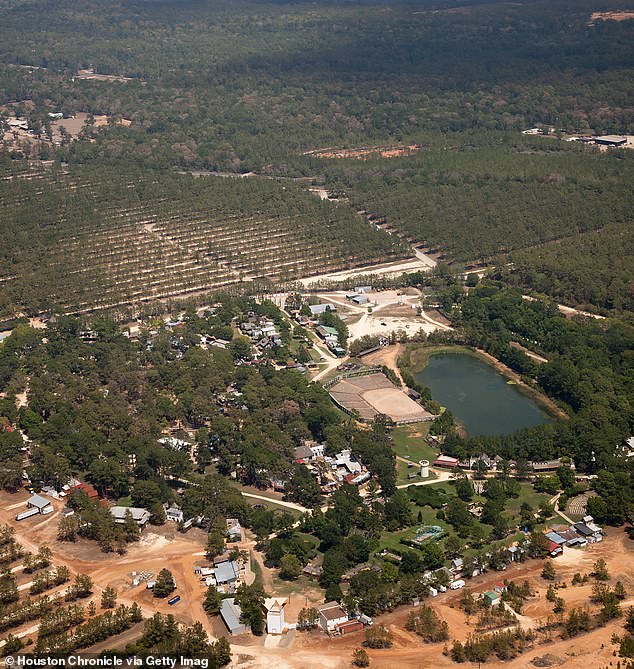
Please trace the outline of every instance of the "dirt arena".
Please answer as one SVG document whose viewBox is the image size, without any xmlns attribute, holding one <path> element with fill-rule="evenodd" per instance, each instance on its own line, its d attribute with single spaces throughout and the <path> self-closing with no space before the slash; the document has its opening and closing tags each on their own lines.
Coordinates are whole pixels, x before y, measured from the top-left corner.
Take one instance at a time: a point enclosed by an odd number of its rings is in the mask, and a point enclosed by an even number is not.
<svg viewBox="0 0 634 669">
<path fill-rule="evenodd" d="M 330 393 L 335 402 L 349 411 L 356 411 L 362 420 L 372 420 L 379 414 L 384 414 L 390 417 L 395 423 L 404 423 L 430 420 L 434 417 L 400 389 L 394 386 L 384 374 L 376 373 L 363 376 L 348 378 L 341 380 L 330 388 Z"/>
</svg>

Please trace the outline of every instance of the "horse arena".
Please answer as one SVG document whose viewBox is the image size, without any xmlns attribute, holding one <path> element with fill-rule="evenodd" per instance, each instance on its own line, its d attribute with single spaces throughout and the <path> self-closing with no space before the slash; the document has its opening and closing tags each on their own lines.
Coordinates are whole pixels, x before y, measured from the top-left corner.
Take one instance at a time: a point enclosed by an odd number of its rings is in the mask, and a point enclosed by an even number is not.
<svg viewBox="0 0 634 669">
<path fill-rule="evenodd" d="M 394 386 L 388 378 L 381 372 L 366 375 L 344 378 L 333 385 L 329 390 L 331 396 L 336 403 L 348 413 L 356 413 L 362 421 L 371 421 L 381 413 L 388 416 L 396 423 L 407 423 L 431 420 L 433 416 L 400 389 Z"/>
</svg>

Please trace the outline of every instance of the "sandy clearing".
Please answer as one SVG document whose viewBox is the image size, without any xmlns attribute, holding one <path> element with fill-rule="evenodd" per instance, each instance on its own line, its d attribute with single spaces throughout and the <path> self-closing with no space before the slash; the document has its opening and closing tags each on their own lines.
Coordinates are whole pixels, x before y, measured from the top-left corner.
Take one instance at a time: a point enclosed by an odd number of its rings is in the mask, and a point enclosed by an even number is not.
<svg viewBox="0 0 634 669">
<path fill-rule="evenodd" d="M 422 261 L 418 258 L 413 259 L 411 258 L 406 260 L 367 266 L 349 270 L 344 270 L 336 272 L 302 278 L 298 280 L 304 287 L 309 287 L 323 281 L 342 281 L 350 278 L 368 276 L 372 275 L 377 276 L 397 276 L 403 273 L 412 273 L 418 271 L 429 271 L 430 267 L 428 263 Z"/>
</svg>

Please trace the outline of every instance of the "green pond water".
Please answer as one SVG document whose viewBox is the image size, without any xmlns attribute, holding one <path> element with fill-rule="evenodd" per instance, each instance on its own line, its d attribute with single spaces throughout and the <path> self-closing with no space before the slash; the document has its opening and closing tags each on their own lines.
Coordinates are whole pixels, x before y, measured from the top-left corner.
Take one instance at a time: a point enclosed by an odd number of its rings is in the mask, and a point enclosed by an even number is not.
<svg viewBox="0 0 634 669">
<path fill-rule="evenodd" d="M 519 429 L 539 425 L 551 421 L 551 416 L 538 404 L 528 396 L 520 392 L 515 385 L 507 383 L 506 379 L 491 366 L 477 358 L 461 354 L 439 354 L 431 356 L 428 365 L 415 376 L 419 383 L 430 388 L 433 398 L 443 406 L 450 409 L 459 422 L 463 425 L 469 436 L 509 434 Z"/>
</svg>

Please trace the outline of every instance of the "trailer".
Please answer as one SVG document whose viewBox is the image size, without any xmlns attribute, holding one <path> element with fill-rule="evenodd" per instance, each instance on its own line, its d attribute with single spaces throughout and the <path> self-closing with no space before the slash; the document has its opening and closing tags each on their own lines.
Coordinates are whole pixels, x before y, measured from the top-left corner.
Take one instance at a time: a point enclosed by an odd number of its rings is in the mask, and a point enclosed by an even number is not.
<svg viewBox="0 0 634 669">
<path fill-rule="evenodd" d="M 174 605 L 180 601 L 181 599 L 180 595 L 177 595 L 168 600 L 168 604 L 171 606 Z"/>
<path fill-rule="evenodd" d="M 20 521 L 39 514 L 40 513 L 39 509 L 35 508 L 31 508 L 17 515 L 16 516 L 16 521 Z"/>
<path fill-rule="evenodd" d="M 466 584 L 464 580 L 456 580 L 450 584 L 450 589 L 455 590 L 463 588 Z"/>
</svg>

